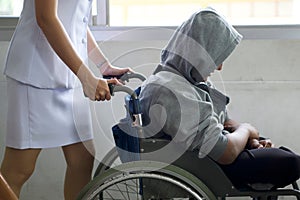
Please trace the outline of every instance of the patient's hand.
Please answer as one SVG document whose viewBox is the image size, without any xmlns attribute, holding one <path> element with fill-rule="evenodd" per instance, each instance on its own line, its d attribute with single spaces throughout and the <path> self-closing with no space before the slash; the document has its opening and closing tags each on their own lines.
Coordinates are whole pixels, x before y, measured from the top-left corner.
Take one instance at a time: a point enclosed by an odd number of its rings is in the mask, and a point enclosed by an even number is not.
<svg viewBox="0 0 300 200">
<path fill-rule="evenodd" d="M 274 145 L 271 141 L 270 139 L 259 140 L 257 139 L 250 139 L 247 144 L 246 148 L 248 149 L 252 149 L 267 148 L 273 148 L 274 146 Z"/>
<path fill-rule="evenodd" d="M 263 139 L 265 140 L 260 140 L 259 142 L 263 147 L 264 148 L 273 148 L 274 146 L 274 145 L 270 139 Z"/>
<path fill-rule="evenodd" d="M 239 123 L 231 119 L 228 120 L 224 122 L 224 129 L 230 132 L 231 133 L 235 131 L 240 125 Z"/>
</svg>

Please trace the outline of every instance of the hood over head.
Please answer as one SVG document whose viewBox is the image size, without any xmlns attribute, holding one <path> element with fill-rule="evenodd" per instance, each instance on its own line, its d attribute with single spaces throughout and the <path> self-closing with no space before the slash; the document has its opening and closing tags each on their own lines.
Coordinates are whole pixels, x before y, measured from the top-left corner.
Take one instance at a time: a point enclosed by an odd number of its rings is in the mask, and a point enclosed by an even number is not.
<svg viewBox="0 0 300 200">
<path fill-rule="evenodd" d="M 167 45 L 162 51 L 161 58 L 161 66 L 163 70 L 167 66 L 174 69 L 184 76 L 188 80 L 193 84 L 204 81 L 217 67 L 225 61 L 225 60 L 232 52 L 242 39 L 242 36 L 226 21 L 224 17 L 219 14 L 212 8 L 205 8 L 194 14 L 186 21 L 182 25 L 177 28 Z"/>
</svg>

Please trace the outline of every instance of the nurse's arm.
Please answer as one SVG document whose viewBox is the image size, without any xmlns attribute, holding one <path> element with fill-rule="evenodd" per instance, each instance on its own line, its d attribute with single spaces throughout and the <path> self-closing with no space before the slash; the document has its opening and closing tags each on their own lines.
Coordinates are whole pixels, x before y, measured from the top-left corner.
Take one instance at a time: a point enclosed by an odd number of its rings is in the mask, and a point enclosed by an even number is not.
<svg viewBox="0 0 300 200">
<path fill-rule="evenodd" d="M 76 75 L 80 67 L 85 67 L 81 59 L 74 48 L 70 39 L 57 15 L 57 0 L 35 0 L 36 19 L 39 26 L 43 32 L 52 48 L 56 53 L 71 70 L 72 70 Z"/>
<path fill-rule="evenodd" d="M 98 45 L 96 41 L 89 28 L 88 27 L 87 34 L 87 41 L 88 41 L 87 45 L 88 51 L 88 55 L 92 62 L 98 66 L 96 67 L 100 67 L 99 68 L 105 64 L 109 64 L 109 62 L 107 58 L 106 58 L 101 50 Z"/>
<path fill-rule="evenodd" d="M 108 86 L 107 81 L 100 79 L 96 78 L 94 75 L 84 63 L 74 48 L 70 39 L 57 15 L 57 0 L 35 0 L 35 5 L 36 19 L 39 26 L 43 32 L 52 48 L 61 59 L 70 69 L 73 73 L 77 75 L 83 86 L 84 93 L 92 100 L 108 100 L 111 98 Z M 117 84 L 120 83 L 116 80 L 108 80 L 112 83 Z"/>
<path fill-rule="evenodd" d="M 89 57 L 92 61 L 99 69 L 102 75 L 120 75 L 125 73 L 129 71 L 131 72 L 133 71 L 129 68 L 121 68 L 113 66 L 105 56 L 99 47 L 96 41 L 89 28 L 88 28 L 87 32 L 87 36 L 88 46 L 87 44 L 88 51 L 88 55 Z"/>
</svg>

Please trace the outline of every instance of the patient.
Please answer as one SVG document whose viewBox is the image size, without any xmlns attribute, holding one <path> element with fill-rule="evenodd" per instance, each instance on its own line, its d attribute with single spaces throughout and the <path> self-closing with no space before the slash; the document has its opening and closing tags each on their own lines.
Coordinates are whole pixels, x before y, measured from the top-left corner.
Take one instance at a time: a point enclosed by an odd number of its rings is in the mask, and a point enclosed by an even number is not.
<svg viewBox="0 0 300 200">
<path fill-rule="evenodd" d="M 300 156 L 285 148 L 275 148 L 270 140 L 261 138 L 256 128 L 247 123 L 238 123 L 228 117 L 226 106 L 229 102 L 229 98 L 214 88 L 208 80 L 209 76 L 216 70 L 221 70 L 226 59 L 240 42 L 242 37 L 223 17 L 211 8 L 206 8 L 194 14 L 177 29 L 162 52 L 161 57 L 161 62 L 155 71 L 143 85 L 140 96 L 146 135 L 158 137 L 165 135 L 170 136 L 174 142 L 189 150 L 197 151 L 199 159 L 208 156 L 218 163 L 236 186 L 255 185 L 263 184 L 273 188 L 284 187 L 299 179 L 300 171 Z"/>
</svg>

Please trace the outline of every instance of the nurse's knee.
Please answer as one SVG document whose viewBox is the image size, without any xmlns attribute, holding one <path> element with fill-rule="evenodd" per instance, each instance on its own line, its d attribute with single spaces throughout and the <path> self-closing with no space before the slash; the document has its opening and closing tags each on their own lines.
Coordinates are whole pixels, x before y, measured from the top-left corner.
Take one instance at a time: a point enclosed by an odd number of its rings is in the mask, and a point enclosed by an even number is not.
<svg viewBox="0 0 300 200">
<path fill-rule="evenodd" d="M 86 170 L 91 171 L 93 167 L 94 159 L 94 149 L 93 145 L 89 146 L 88 147 L 86 143 L 79 143 L 71 145 L 70 145 L 63 147 L 63 149 L 67 165 L 68 169 L 72 171 L 77 171 Z"/>
<path fill-rule="evenodd" d="M 28 180 L 34 172 L 36 160 L 38 155 L 39 155 L 40 150 L 19 150 L 10 148 L 6 148 L 6 149 L 3 161 L 1 167 L 1 172 L 6 180 L 14 184 L 22 184 Z"/>
<path fill-rule="evenodd" d="M 7 168 L 0 169 L 3 175 L 7 180 L 9 182 L 13 184 L 22 185 L 30 178 L 34 171 L 34 168 L 36 167 L 28 166 L 13 166 L 7 169 Z"/>
</svg>

